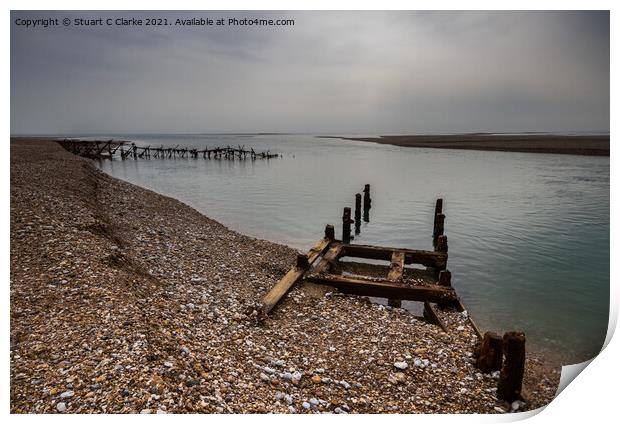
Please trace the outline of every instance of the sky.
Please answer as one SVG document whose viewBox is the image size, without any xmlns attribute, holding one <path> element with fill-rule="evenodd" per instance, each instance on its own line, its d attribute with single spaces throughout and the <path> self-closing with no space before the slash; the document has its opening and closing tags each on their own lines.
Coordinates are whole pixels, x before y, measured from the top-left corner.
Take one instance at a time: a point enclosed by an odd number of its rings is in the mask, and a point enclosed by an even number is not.
<svg viewBox="0 0 620 424">
<path fill-rule="evenodd" d="M 16 12 L 11 12 L 11 134 L 114 134 L 143 133 L 292 132 L 324 134 L 404 134 L 531 131 L 558 132 L 610 131 L 609 12 L 574 11 L 422 12 L 241 11 L 165 12 Z M 294 19 L 294 26 L 175 26 L 176 18 L 235 18 Z M 169 26 L 75 26 L 74 18 L 123 18 L 168 18 Z M 38 19 L 58 17 L 60 25 L 34 28 L 16 24 L 19 19 Z M 71 25 L 63 26 L 62 18 L 70 18 Z"/>
</svg>

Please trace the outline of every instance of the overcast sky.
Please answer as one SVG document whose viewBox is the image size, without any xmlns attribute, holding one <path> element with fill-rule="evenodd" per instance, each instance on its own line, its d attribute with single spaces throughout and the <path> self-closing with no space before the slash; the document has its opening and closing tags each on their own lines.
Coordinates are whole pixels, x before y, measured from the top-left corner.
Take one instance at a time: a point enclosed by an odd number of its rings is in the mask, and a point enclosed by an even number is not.
<svg viewBox="0 0 620 424">
<path fill-rule="evenodd" d="M 16 134 L 266 132 L 354 133 L 389 134 L 525 131 L 609 131 L 609 13 L 599 12 L 219 12 L 99 12 L 11 12 L 11 133 Z M 235 17 L 292 18 L 296 25 L 283 27 L 88 27 L 62 26 L 62 17 L 167 17 L 171 23 L 178 17 Z M 15 19 L 59 16 L 61 26 L 37 29 L 16 26 Z"/>
</svg>

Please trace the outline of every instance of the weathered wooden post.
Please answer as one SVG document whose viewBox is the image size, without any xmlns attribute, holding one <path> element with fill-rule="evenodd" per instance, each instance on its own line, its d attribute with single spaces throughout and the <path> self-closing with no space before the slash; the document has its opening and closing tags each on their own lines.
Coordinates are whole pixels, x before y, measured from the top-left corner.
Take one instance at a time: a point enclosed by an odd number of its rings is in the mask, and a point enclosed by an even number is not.
<svg viewBox="0 0 620 424">
<path fill-rule="evenodd" d="M 370 185 L 366 184 L 363 191 L 364 192 L 363 207 L 363 216 L 364 222 L 369 222 L 369 211 L 371 207 L 370 189 Z"/>
<path fill-rule="evenodd" d="M 360 233 L 361 227 L 361 194 L 357 193 L 355 196 L 355 210 L 354 214 L 355 220 L 355 233 L 356 235 Z"/>
<path fill-rule="evenodd" d="M 522 383 L 525 365 L 525 335 L 521 332 L 506 332 L 503 338 L 503 349 L 505 354 L 505 358 L 503 366 L 501 370 L 498 385 L 497 394 L 498 398 L 511 402 L 521 398 Z"/>
<path fill-rule="evenodd" d="M 135 161 L 137 158 L 137 149 L 135 143 L 132 143 L 133 153 L 133 157 Z"/>
<path fill-rule="evenodd" d="M 447 236 L 443 235 L 439 235 L 441 236 L 438 236 L 437 243 L 435 249 L 436 251 L 441 252 L 447 253 L 448 251 L 448 241 Z"/>
<path fill-rule="evenodd" d="M 327 224 L 325 228 L 325 238 L 331 241 L 335 240 L 335 232 L 334 227 L 335 226 Z"/>
<path fill-rule="evenodd" d="M 351 225 L 353 221 L 351 218 L 351 207 L 345 207 L 343 212 L 342 223 L 343 224 L 342 231 L 342 239 L 343 243 L 350 243 L 351 239 Z"/>
<path fill-rule="evenodd" d="M 308 258 L 306 254 L 298 254 L 297 257 L 296 263 L 296 267 L 303 270 L 308 269 L 310 265 L 309 264 Z"/>
<path fill-rule="evenodd" d="M 444 226 L 445 216 L 443 213 L 443 199 L 439 198 L 436 202 L 434 218 L 433 231 L 433 247 L 437 247 L 437 241 L 438 237 L 444 234 Z"/>
<path fill-rule="evenodd" d="M 481 343 L 476 364 L 477 368 L 479 368 L 481 372 L 486 373 L 501 370 L 503 357 L 503 341 L 501 337 L 493 332 L 486 332 Z"/>
</svg>

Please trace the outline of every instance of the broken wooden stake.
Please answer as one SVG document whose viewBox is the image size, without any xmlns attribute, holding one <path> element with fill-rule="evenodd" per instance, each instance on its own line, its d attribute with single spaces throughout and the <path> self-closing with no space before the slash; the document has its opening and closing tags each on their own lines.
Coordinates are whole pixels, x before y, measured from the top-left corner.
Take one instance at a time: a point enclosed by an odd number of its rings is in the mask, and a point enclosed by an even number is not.
<svg viewBox="0 0 620 424">
<path fill-rule="evenodd" d="M 297 257 L 296 264 L 297 268 L 304 269 L 308 269 L 310 265 L 308 260 L 308 256 L 305 254 L 298 254 Z"/>
<path fill-rule="evenodd" d="M 325 238 L 331 241 L 335 240 L 335 231 L 333 225 L 326 225 L 325 230 Z"/>
<path fill-rule="evenodd" d="M 435 215 L 434 227 L 433 234 L 433 246 L 437 246 L 438 242 L 438 238 L 444 234 L 444 229 L 445 215 L 442 213 L 440 213 Z"/>
<path fill-rule="evenodd" d="M 356 235 L 360 233 L 361 227 L 361 194 L 357 193 L 355 196 L 355 210 L 354 214 L 355 224 L 355 233 Z"/>
<path fill-rule="evenodd" d="M 497 394 L 498 398 L 511 402 L 521 398 L 522 383 L 523 379 L 525 364 L 525 335 L 521 332 L 506 332 L 503 338 L 503 349 L 505 354 L 505 358 L 503 366 L 501 370 L 498 385 Z"/>
<path fill-rule="evenodd" d="M 502 337 L 493 332 L 486 332 L 483 338 L 480 346 L 476 363 L 477 368 L 484 373 L 489 373 L 495 371 L 501 370 L 503 357 L 503 342 Z"/>
<path fill-rule="evenodd" d="M 351 239 L 351 224 L 354 222 L 351 218 L 351 208 L 345 207 L 343 212 L 342 223 L 342 239 L 343 243 L 350 243 Z"/>
<path fill-rule="evenodd" d="M 369 211 L 371 207 L 370 189 L 370 185 L 366 184 L 363 191 L 364 192 L 363 205 L 363 216 L 364 222 L 369 222 Z"/>
</svg>

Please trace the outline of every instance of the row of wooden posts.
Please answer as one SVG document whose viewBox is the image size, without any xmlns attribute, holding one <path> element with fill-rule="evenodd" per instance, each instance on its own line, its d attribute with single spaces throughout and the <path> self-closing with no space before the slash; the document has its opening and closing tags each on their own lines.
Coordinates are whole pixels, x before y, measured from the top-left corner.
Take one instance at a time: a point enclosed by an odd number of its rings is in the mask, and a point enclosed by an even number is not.
<svg viewBox="0 0 620 424">
<path fill-rule="evenodd" d="M 481 341 L 477 349 L 477 367 L 484 373 L 500 371 L 497 393 L 498 398 L 510 401 L 521 399 L 522 383 L 525 365 L 525 335 L 521 332 L 508 332 L 502 337 L 492 332 L 486 332 L 483 337 L 474 321 L 468 316 L 469 320 Z M 432 244 L 435 252 L 448 254 L 448 237 L 444 234 L 446 217 L 443 211 L 443 198 L 438 198 L 435 207 L 433 225 Z M 355 235 L 360 233 L 362 196 L 359 192 L 355 196 L 355 219 L 351 220 L 351 210 L 348 206 L 344 208 L 342 219 L 342 243 L 349 244 L 353 238 L 351 234 L 351 224 L 355 224 Z M 437 316 L 429 302 L 424 301 L 424 315 L 426 319 L 437 324 L 445 330 L 445 326 Z M 438 268 L 437 281 L 439 286 L 451 287 L 451 272 L 447 269 Z M 366 184 L 364 190 L 364 198 L 363 209 L 365 222 L 369 222 L 370 198 L 370 185 Z M 390 276 L 402 273 L 397 260 L 392 262 L 388 280 L 395 280 Z M 394 307 L 401 307 L 402 301 L 396 298 L 388 298 L 388 305 Z M 326 226 L 326 238 L 334 238 L 332 226 Z M 458 300 L 457 310 L 466 310 Z"/>
<path fill-rule="evenodd" d="M 211 159 L 242 160 L 249 159 L 253 160 L 279 158 L 280 154 L 273 154 L 268 151 L 255 151 L 252 147 L 248 150 L 243 145 L 235 148 L 229 146 L 225 147 L 205 148 L 200 150 L 196 148 L 182 147 L 177 146 L 173 147 L 154 147 L 148 146 L 144 147 L 138 146 L 134 143 L 110 140 L 106 141 L 97 141 L 65 139 L 58 142 L 67 150 L 77 155 L 97 159 L 112 159 L 118 153 L 122 160 L 131 159 L 144 159 L 195 158 Z"/>
<path fill-rule="evenodd" d="M 356 192 L 355 197 L 355 202 L 354 219 L 351 219 L 351 207 L 344 207 L 342 219 L 342 243 L 350 243 L 354 237 L 351 234 L 351 225 L 355 223 L 355 235 L 359 235 L 361 231 L 362 213 L 362 194 Z M 366 184 L 363 191 L 363 218 L 364 222 L 369 222 L 369 212 L 371 208 L 370 185 Z"/>
</svg>

